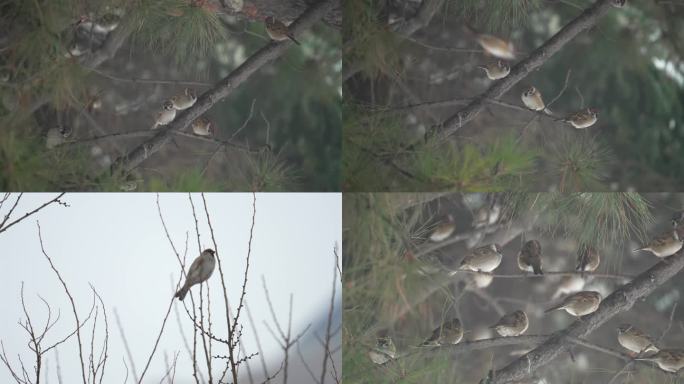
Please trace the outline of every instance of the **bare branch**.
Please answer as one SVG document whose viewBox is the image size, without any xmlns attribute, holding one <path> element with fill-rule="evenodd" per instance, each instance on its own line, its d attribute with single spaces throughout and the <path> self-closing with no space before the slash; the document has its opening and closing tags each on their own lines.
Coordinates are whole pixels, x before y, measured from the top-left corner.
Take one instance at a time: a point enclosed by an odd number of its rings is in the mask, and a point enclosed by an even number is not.
<svg viewBox="0 0 684 384">
<path fill-rule="evenodd" d="M 47 206 L 54 203 L 68 207 L 67 204 L 59 200 L 65 193 L 61 193 L 55 198 L 47 202 L 35 209 L 25 214 L 21 217 L 5 226 L 3 226 L 8 219 L 18 203 L 22 195 L 21 193 L 15 202 L 15 203 L 0 225 L 0 233 L 5 231 L 14 225 L 18 223 L 32 215 L 36 213 Z"/>
</svg>

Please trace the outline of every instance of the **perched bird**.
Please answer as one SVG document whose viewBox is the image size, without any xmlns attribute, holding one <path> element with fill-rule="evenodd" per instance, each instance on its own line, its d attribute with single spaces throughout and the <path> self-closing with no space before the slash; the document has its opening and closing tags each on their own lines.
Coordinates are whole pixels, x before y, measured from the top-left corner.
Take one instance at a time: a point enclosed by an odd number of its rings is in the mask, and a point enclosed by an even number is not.
<svg viewBox="0 0 684 384">
<path fill-rule="evenodd" d="M 197 119 L 192 123 L 192 130 L 195 135 L 202 136 L 213 136 L 213 131 L 211 125 L 211 121 L 205 118 L 201 117 Z"/>
<path fill-rule="evenodd" d="M 79 57 L 83 55 L 89 51 L 90 47 L 85 42 L 78 39 L 74 39 L 69 46 L 66 53 L 65 52 L 64 57 Z"/>
<path fill-rule="evenodd" d="M 448 238 L 453 233 L 455 229 L 455 225 L 454 221 L 453 216 L 449 215 L 447 217 L 447 221 L 444 221 L 437 225 L 430 235 L 429 239 L 434 242 L 440 242 Z"/>
<path fill-rule="evenodd" d="M 531 110 L 536 111 L 542 111 L 547 114 L 551 115 L 551 111 L 546 108 L 540 91 L 533 86 L 532 86 L 522 93 L 521 98 L 525 106 Z"/>
<path fill-rule="evenodd" d="M 541 257 L 542 251 L 540 243 L 536 240 L 530 240 L 525 242 L 521 250 L 519 251 L 517 259 L 519 269 L 529 272 L 533 271 L 535 275 L 542 275 L 542 261 Z"/>
<path fill-rule="evenodd" d="M 564 309 L 568 313 L 577 317 L 583 316 L 591 313 L 597 310 L 602 299 L 600 293 L 595 291 L 581 291 L 567 297 L 559 304 L 546 310 L 545 313 L 560 309 Z"/>
<path fill-rule="evenodd" d="M 122 191 L 126 192 L 130 192 L 135 191 L 138 187 L 138 182 L 134 180 L 130 180 L 132 181 L 126 181 L 119 185 L 119 189 Z"/>
<path fill-rule="evenodd" d="M 498 334 L 505 337 L 512 336 L 518 336 L 524 333 L 527 329 L 529 325 L 529 321 L 525 312 L 520 310 L 504 315 L 496 324 L 489 328 L 495 329 Z"/>
<path fill-rule="evenodd" d="M 184 110 L 194 105 L 197 100 L 197 96 L 194 90 L 189 88 L 185 88 L 184 93 L 179 95 L 174 96 L 169 100 L 172 102 L 173 106 L 176 110 Z"/>
<path fill-rule="evenodd" d="M 56 147 L 66 142 L 72 133 L 72 129 L 69 127 L 64 125 L 58 124 L 58 125 L 48 130 L 46 136 L 46 148 L 51 149 Z"/>
<path fill-rule="evenodd" d="M 479 272 L 491 272 L 500 265 L 502 258 L 500 248 L 496 243 L 473 249 L 470 253 L 466 255 L 460 263 L 459 270 L 469 270 Z"/>
<path fill-rule="evenodd" d="M 653 253 L 656 257 L 664 258 L 672 255 L 678 252 L 682 247 L 684 240 L 680 239 L 678 231 L 676 229 L 664 233 L 656 237 L 642 248 L 636 249 L 632 252 L 643 251 L 647 251 Z"/>
<path fill-rule="evenodd" d="M 83 18 L 83 19 L 79 24 L 80 27 L 89 32 L 91 31 L 95 33 L 106 34 L 113 31 L 118 27 L 121 20 L 120 16 L 113 13 L 108 13 L 94 20 L 87 16 Z"/>
<path fill-rule="evenodd" d="M 499 59 L 496 63 L 492 63 L 477 67 L 484 70 L 487 77 L 491 80 L 497 80 L 506 77 L 510 72 L 510 66 L 503 61 Z"/>
<path fill-rule="evenodd" d="M 276 19 L 272 16 L 269 16 L 265 18 L 266 30 L 270 38 L 275 41 L 283 41 L 287 39 L 291 40 L 298 45 L 301 45 L 294 37 L 287 26 L 281 21 Z"/>
<path fill-rule="evenodd" d="M 376 364 L 381 365 L 395 358 L 396 356 L 396 348 L 391 338 L 389 337 L 378 337 L 376 341 L 375 347 L 371 349 L 368 353 L 369 358 Z"/>
<path fill-rule="evenodd" d="M 483 273 L 469 273 L 466 277 L 466 288 L 471 289 L 482 289 L 487 287 L 490 285 L 494 278 L 491 274 Z"/>
<path fill-rule="evenodd" d="M 654 352 L 658 352 L 659 350 L 655 345 L 649 335 L 629 324 L 623 324 L 618 327 L 618 341 L 620 345 L 634 353 Z"/>
<path fill-rule="evenodd" d="M 474 215 L 473 220 L 473 224 L 475 228 L 480 228 L 485 226 L 492 225 L 496 224 L 499 220 L 501 213 L 501 207 L 497 204 L 492 205 L 494 206 L 485 205 L 479 208 Z"/>
<path fill-rule="evenodd" d="M 192 263 L 187 273 L 185 283 L 175 295 L 178 299 L 182 301 L 191 287 L 196 284 L 200 284 L 209 279 L 215 268 L 215 251 L 211 249 L 205 249 Z"/>
<path fill-rule="evenodd" d="M 582 129 L 587 128 L 595 124 L 597 121 L 598 110 L 592 108 L 588 108 L 580 111 L 559 120 L 567 123 L 571 125 L 577 129 Z"/>
<path fill-rule="evenodd" d="M 626 0 L 613 0 L 611 4 L 615 7 L 620 8 L 624 6 L 626 2 Z"/>
<path fill-rule="evenodd" d="M 582 272 L 586 271 L 591 272 L 595 271 L 598 267 L 600 263 L 600 255 L 598 251 L 592 246 L 583 245 L 578 249 L 577 256 L 577 263 L 576 270 Z"/>
<path fill-rule="evenodd" d="M 652 356 L 641 358 L 634 359 L 636 360 L 650 361 L 654 362 L 663 370 L 669 372 L 677 373 L 680 369 L 684 368 L 684 350 L 676 349 L 663 349 L 658 352 Z"/>
<path fill-rule="evenodd" d="M 152 129 L 156 129 L 158 126 L 167 125 L 175 119 L 176 114 L 176 110 L 173 103 L 169 99 L 162 104 L 162 110 L 157 113 L 155 117 L 155 123 L 152 127 Z"/>
<path fill-rule="evenodd" d="M 568 275 L 562 277 L 560 281 L 559 285 L 556 291 L 552 297 L 553 301 L 564 295 L 576 292 L 581 291 L 584 286 L 585 282 L 584 278 L 580 275 L 576 274 Z"/>
<path fill-rule="evenodd" d="M 423 346 L 434 346 L 456 344 L 460 342 L 463 336 L 463 328 L 459 319 L 458 318 L 454 318 L 448 321 L 447 321 L 434 330 L 431 336 L 420 345 Z"/>
</svg>

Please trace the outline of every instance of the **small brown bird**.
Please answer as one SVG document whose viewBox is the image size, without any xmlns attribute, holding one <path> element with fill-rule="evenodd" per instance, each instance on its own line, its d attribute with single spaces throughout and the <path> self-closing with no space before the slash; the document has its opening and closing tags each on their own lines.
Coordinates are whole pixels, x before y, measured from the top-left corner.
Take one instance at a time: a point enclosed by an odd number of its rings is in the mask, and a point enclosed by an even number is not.
<svg viewBox="0 0 684 384">
<path fill-rule="evenodd" d="M 592 246 L 583 245 L 579 247 L 577 254 L 577 263 L 576 270 L 582 272 L 591 272 L 595 271 L 598 267 L 600 263 L 600 255 L 598 251 Z"/>
<path fill-rule="evenodd" d="M 169 100 L 173 103 L 173 107 L 177 110 L 184 110 L 189 108 L 194 105 L 197 100 L 197 96 L 194 90 L 189 88 L 185 88 L 183 94 L 174 96 Z"/>
<path fill-rule="evenodd" d="M 643 251 L 647 251 L 653 253 L 656 257 L 664 258 L 672 255 L 678 252 L 682 248 L 683 242 L 680 238 L 677 229 L 663 233 L 656 237 L 642 248 L 636 249 L 632 252 Z"/>
<path fill-rule="evenodd" d="M 482 289 L 487 287 L 490 285 L 494 278 L 491 274 L 483 273 L 469 273 L 466 279 L 466 287 L 469 289 Z"/>
<path fill-rule="evenodd" d="M 454 220 L 452 215 L 447 215 L 447 221 L 444 221 L 437 225 L 430 235 L 429 239 L 434 242 L 440 242 L 447 239 L 453 233 L 455 229 L 455 225 Z"/>
<path fill-rule="evenodd" d="M 510 66 L 503 61 L 499 59 L 496 63 L 492 63 L 481 66 L 477 66 L 477 68 L 483 69 L 487 77 L 491 80 L 496 80 L 501 79 L 507 76 L 510 72 Z"/>
<path fill-rule="evenodd" d="M 662 349 L 654 355 L 648 357 L 634 359 L 636 360 L 651 361 L 656 363 L 662 370 L 669 372 L 677 373 L 680 369 L 684 368 L 684 350 L 676 349 Z"/>
<path fill-rule="evenodd" d="M 546 108 L 540 91 L 533 86 L 532 86 L 522 93 L 521 98 L 525 106 L 531 110 L 536 111 L 542 111 L 547 114 L 551 115 L 551 111 Z"/>
<path fill-rule="evenodd" d="M 521 310 L 516 311 L 505 315 L 495 324 L 489 328 L 495 329 L 498 334 L 505 337 L 512 336 L 518 336 L 524 333 L 528 329 L 529 321 L 525 312 Z"/>
<path fill-rule="evenodd" d="M 162 104 L 162 110 L 157 113 L 155 117 L 155 123 L 152 127 L 152 129 L 156 129 L 157 127 L 171 123 L 175 118 L 176 114 L 176 110 L 173 103 L 169 99 Z"/>
<path fill-rule="evenodd" d="M 283 41 L 289 39 L 298 45 L 301 45 L 294 37 L 287 26 L 281 21 L 276 19 L 272 16 L 269 16 L 265 18 L 266 30 L 270 38 L 275 41 Z"/>
<path fill-rule="evenodd" d="M 660 350 L 655 345 L 653 341 L 648 334 L 629 324 L 623 324 L 618 327 L 618 341 L 620 345 L 634 353 L 657 352 Z"/>
<path fill-rule="evenodd" d="M 491 272 L 500 265 L 502 258 L 500 248 L 496 243 L 473 249 L 470 253 L 463 258 L 458 269 L 463 270 L 468 270 L 480 272 Z"/>
<path fill-rule="evenodd" d="M 209 279 L 215 268 L 215 251 L 211 249 L 205 249 L 193 262 L 187 272 L 185 283 L 174 296 L 182 301 L 191 287 L 196 284 L 200 284 Z"/>
<path fill-rule="evenodd" d="M 602 298 L 599 292 L 593 291 L 581 291 L 567 297 L 559 304 L 546 310 L 545 313 L 560 309 L 564 309 L 568 313 L 574 316 L 579 317 L 592 313 L 598 309 Z"/>
<path fill-rule="evenodd" d="M 540 243 L 536 240 L 530 240 L 525 242 L 521 250 L 519 251 L 517 259 L 519 268 L 523 271 L 529 272 L 533 271 L 535 275 L 542 275 L 542 249 Z"/>
<path fill-rule="evenodd" d="M 481 47 L 489 54 L 495 57 L 508 60 L 515 59 L 515 51 L 513 43 L 495 36 L 486 34 L 476 34 L 476 40 Z"/>
<path fill-rule="evenodd" d="M 556 291 L 552 297 L 553 301 L 564 295 L 576 292 L 581 291 L 584 286 L 585 282 L 581 275 L 575 274 L 567 275 L 562 277 L 560 281 L 559 285 Z"/>
<path fill-rule="evenodd" d="M 463 336 L 463 329 L 460 321 L 457 317 L 447 321 L 434 330 L 431 336 L 420 345 L 423 346 L 434 346 L 456 344 L 460 342 Z"/>
<path fill-rule="evenodd" d="M 626 0 L 613 0 L 611 4 L 615 7 L 620 8 L 624 6 L 626 2 Z"/>
<path fill-rule="evenodd" d="M 201 117 L 192 122 L 192 130 L 195 135 L 202 136 L 212 136 L 213 134 L 212 126 L 211 121 L 203 117 Z"/>
<path fill-rule="evenodd" d="M 376 364 L 382 365 L 396 357 L 396 348 L 391 338 L 389 336 L 385 337 L 379 337 L 377 338 L 375 347 L 371 349 L 368 353 L 369 358 Z"/>
<path fill-rule="evenodd" d="M 595 124 L 597 121 L 598 110 L 591 108 L 587 108 L 587 109 L 579 111 L 564 118 L 559 120 L 567 123 L 571 125 L 577 129 L 582 129 L 587 128 Z"/>
<path fill-rule="evenodd" d="M 497 203 L 492 206 L 485 205 L 479 208 L 475 213 L 473 219 L 473 224 L 475 228 L 479 228 L 487 226 L 496 224 L 499 220 L 501 213 L 501 207 Z"/>
</svg>

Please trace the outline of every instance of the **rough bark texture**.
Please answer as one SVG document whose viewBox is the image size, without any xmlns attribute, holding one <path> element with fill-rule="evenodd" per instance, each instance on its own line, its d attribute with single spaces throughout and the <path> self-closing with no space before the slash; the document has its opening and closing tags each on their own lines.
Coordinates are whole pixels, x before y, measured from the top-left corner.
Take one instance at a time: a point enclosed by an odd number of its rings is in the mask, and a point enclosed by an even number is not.
<svg viewBox="0 0 684 384">
<path fill-rule="evenodd" d="M 632 281 L 624 285 L 605 298 L 597 311 L 571 324 L 568 328 L 556 332 L 538 347 L 509 364 L 503 368 L 492 373 L 489 380 L 483 381 L 489 384 L 500 384 L 515 380 L 519 380 L 531 375 L 536 369 L 547 364 L 564 352 L 573 344 L 572 339 L 580 339 L 589 334 L 613 317 L 619 313 L 629 311 L 636 301 L 649 295 L 657 288 L 678 273 L 684 268 L 684 252 L 680 252 L 658 263 L 651 268 L 639 275 Z"/>
<path fill-rule="evenodd" d="M 585 10 L 542 45 L 536 49 L 527 57 L 512 68 L 509 75 L 503 79 L 495 82 L 491 87 L 463 108 L 447 119 L 442 124 L 432 127 L 443 140 L 453 134 L 464 125 L 476 117 L 488 100 L 498 99 L 510 89 L 529 74 L 540 67 L 551 57 L 560 50 L 580 33 L 594 26 L 600 18 L 613 8 L 611 4 L 612 0 L 597 0 L 594 4 Z"/>
</svg>

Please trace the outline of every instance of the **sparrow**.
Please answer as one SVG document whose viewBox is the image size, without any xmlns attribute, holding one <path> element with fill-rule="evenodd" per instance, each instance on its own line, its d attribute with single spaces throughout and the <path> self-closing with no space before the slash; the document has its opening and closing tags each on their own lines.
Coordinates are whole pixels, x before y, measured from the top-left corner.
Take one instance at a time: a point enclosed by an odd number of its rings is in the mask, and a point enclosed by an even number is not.
<svg viewBox="0 0 684 384">
<path fill-rule="evenodd" d="M 367 353 L 369 357 L 375 364 L 382 365 L 396 357 L 396 348 L 391 338 L 389 337 L 378 337 L 376 341 L 376 346 Z"/>
<path fill-rule="evenodd" d="M 536 240 L 530 240 L 525 243 L 519 252 L 517 258 L 519 270 L 530 272 L 533 271 L 535 275 L 541 275 L 543 274 L 541 265 L 542 261 L 541 257 L 542 251 L 540 243 Z"/>
<path fill-rule="evenodd" d="M 205 118 L 201 117 L 197 119 L 192 123 L 192 130 L 195 135 L 202 136 L 212 136 L 213 132 L 211 125 L 211 121 Z"/>
<path fill-rule="evenodd" d="M 527 316 L 524 311 L 520 310 L 504 315 L 496 324 L 489 328 L 495 329 L 498 334 L 503 337 L 514 336 L 518 336 L 524 333 L 528 329 L 529 321 Z"/>
<path fill-rule="evenodd" d="M 121 20 L 120 16 L 112 13 L 106 14 L 95 20 L 94 21 L 87 18 L 83 21 L 79 23 L 79 26 L 89 32 L 91 31 L 95 33 L 106 34 L 111 32 L 117 28 Z"/>
<path fill-rule="evenodd" d="M 598 110 L 591 108 L 587 108 L 587 109 L 579 111 L 560 120 L 567 123 L 571 125 L 577 129 L 582 129 L 587 128 L 595 124 L 597 120 Z"/>
<path fill-rule="evenodd" d="M 176 114 L 176 110 L 172 101 L 168 100 L 162 104 L 162 110 L 157 113 L 155 117 L 155 123 L 152 127 L 152 129 L 156 129 L 158 126 L 167 125 L 175 119 Z"/>
<path fill-rule="evenodd" d="M 611 4 L 615 7 L 620 8 L 624 6 L 626 2 L 626 0 L 613 0 Z"/>
<path fill-rule="evenodd" d="M 10 81 L 11 77 L 11 72 L 7 69 L 0 69 L 0 82 L 6 83 Z"/>
<path fill-rule="evenodd" d="M 46 148 L 51 149 L 56 147 L 66 142 L 72 133 L 72 129 L 70 127 L 62 125 L 58 125 L 47 130 L 46 139 Z"/>
<path fill-rule="evenodd" d="M 215 268 L 215 251 L 211 249 L 205 249 L 193 262 L 188 270 L 185 283 L 175 295 L 178 299 L 182 301 L 191 287 L 196 284 L 200 284 L 209 279 Z"/>
<path fill-rule="evenodd" d="M 556 291 L 552 297 L 553 301 L 564 295 L 580 291 L 584 287 L 585 281 L 581 275 L 575 274 L 567 275 L 562 277 L 560 281 L 559 285 Z"/>
<path fill-rule="evenodd" d="M 623 324 L 618 327 L 618 341 L 620 345 L 634 353 L 654 352 L 658 352 L 659 350 L 655 345 L 649 335 L 629 324 Z"/>
<path fill-rule="evenodd" d="M 485 245 L 474 249 L 467 255 L 462 260 L 458 269 L 461 270 L 469 270 L 479 272 L 491 272 L 500 265 L 502 258 L 500 247 L 496 244 Z"/>
<path fill-rule="evenodd" d="M 515 59 L 515 50 L 512 42 L 508 41 L 492 35 L 484 34 L 476 34 L 476 40 L 481 47 L 489 54 L 495 57 L 508 60 Z"/>
<path fill-rule="evenodd" d="M 647 251 L 653 253 L 656 257 L 664 258 L 672 255 L 678 252 L 682 248 L 683 242 L 680 238 L 677 230 L 676 230 L 666 232 L 656 237 L 642 248 L 636 249 L 632 252 L 643 251 Z"/>
<path fill-rule="evenodd" d="M 486 65 L 481 66 L 477 66 L 477 68 L 483 69 L 487 77 L 491 80 L 497 80 L 506 77 L 510 72 L 510 66 L 501 60 L 499 60 L 495 63 L 491 63 Z"/>
<path fill-rule="evenodd" d="M 448 214 L 447 220 L 437 225 L 430 235 L 429 239 L 434 242 L 440 242 L 448 238 L 454 232 L 455 228 L 455 224 L 452 216 Z"/>
<path fill-rule="evenodd" d="M 79 39 L 74 39 L 68 48 L 66 54 L 65 52 L 64 57 L 68 58 L 73 57 L 78 57 L 83 55 L 89 51 L 90 47 L 84 42 Z"/>
<path fill-rule="evenodd" d="M 172 102 L 173 106 L 176 110 L 184 110 L 189 108 L 194 105 L 197 100 L 197 96 L 194 90 L 189 88 L 185 88 L 184 93 L 179 95 L 174 96 L 169 100 Z"/>
<path fill-rule="evenodd" d="M 420 345 L 423 346 L 434 346 L 454 344 L 458 344 L 461 340 L 463 336 L 463 328 L 459 319 L 458 318 L 454 318 L 448 321 L 447 321 L 434 330 L 431 336 Z"/>
<path fill-rule="evenodd" d="M 638 358 L 634 360 L 652 361 L 656 363 L 662 370 L 675 373 L 684 367 L 684 350 L 676 349 L 663 349 L 658 352 L 652 356 L 642 358 Z"/>
<path fill-rule="evenodd" d="M 551 116 L 551 111 L 546 108 L 540 92 L 533 86 L 532 86 L 522 93 L 521 98 L 525 106 L 530 109 L 534 111 L 542 111 L 547 114 Z"/>
<path fill-rule="evenodd" d="M 576 270 L 582 272 L 586 271 L 591 272 L 595 271 L 598 267 L 600 263 L 600 255 L 594 247 L 590 246 L 583 245 L 578 249 L 577 256 L 577 263 Z"/>
<path fill-rule="evenodd" d="M 581 291 L 567 297 L 559 304 L 546 310 L 545 313 L 560 309 L 564 309 L 568 313 L 577 317 L 583 316 L 591 313 L 597 310 L 600 304 L 602 298 L 599 292 L 593 291 Z"/>
<path fill-rule="evenodd" d="M 497 223 L 500 217 L 501 207 L 497 204 L 490 207 L 488 206 L 483 206 L 477 210 L 474 216 L 473 223 L 475 228 L 480 228 L 489 225 L 493 225 Z"/>
<path fill-rule="evenodd" d="M 283 41 L 287 39 L 291 40 L 298 45 L 301 45 L 294 37 L 287 26 L 281 21 L 276 19 L 272 16 L 268 16 L 265 20 L 266 28 L 267 33 L 272 40 L 277 41 Z"/>
<path fill-rule="evenodd" d="M 138 182 L 134 180 L 130 181 L 126 181 L 119 185 L 119 189 L 122 191 L 126 192 L 130 192 L 135 191 L 138 187 Z"/>
</svg>

